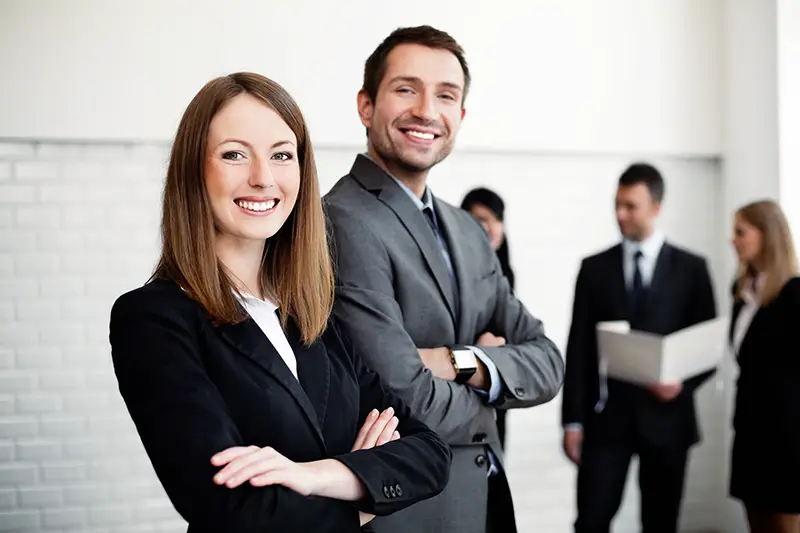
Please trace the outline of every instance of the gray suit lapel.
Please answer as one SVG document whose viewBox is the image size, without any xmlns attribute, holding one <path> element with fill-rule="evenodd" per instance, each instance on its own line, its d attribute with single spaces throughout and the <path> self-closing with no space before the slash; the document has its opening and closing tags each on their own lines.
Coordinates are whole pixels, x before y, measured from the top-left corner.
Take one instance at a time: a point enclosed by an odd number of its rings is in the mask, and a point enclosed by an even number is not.
<svg viewBox="0 0 800 533">
<path fill-rule="evenodd" d="M 415 241 L 421 252 L 454 321 L 456 317 L 450 278 L 441 250 L 431 229 L 426 221 L 425 216 L 401 188 L 376 164 L 362 155 L 358 155 L 350 173 L 365 189 L 377 193 L 377 198 L 393 211 Z"/>
<path fill-rule="evenodd" d="M 434 197 L 434 207 L 440 223 L 440 228 L 443 232 L 448 244 L 451 258 L 458 286 L 460 306 L 456 334 L 459 339 L 464 332 L 473 332 L 474 309 L 472 295 L 470 279 L 474 279 L 469 269 L 470 262 L 463 245 L 464 240 L 460 233 L 460 229 L 455 216 L 448 207 Z M 475 342 L 474 338 L 462 342 Z"/>
</svg>

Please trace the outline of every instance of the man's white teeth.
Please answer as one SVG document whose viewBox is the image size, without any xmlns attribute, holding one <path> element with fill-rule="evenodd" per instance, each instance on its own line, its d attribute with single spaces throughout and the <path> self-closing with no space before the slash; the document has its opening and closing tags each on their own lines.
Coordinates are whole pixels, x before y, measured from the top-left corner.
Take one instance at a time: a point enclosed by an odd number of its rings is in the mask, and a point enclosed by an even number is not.
<svg viewBox="0 0 800 533">
<path fill-rule="evenodd" d="M 412 136 L 422 139 L 427 140 L 433 140 L 435 136 L 431 133 L 418 132 L 418 131 L 411 130 L 407 130 L 405 134 Z"/>
<path fill-rule="evenodd" d="M 253 211 L 266 211 L 273 208 L 276 203 L 275 199 L 264 202 L 259 202 L 239 201 L 235 202 L 241 207 L 248 210 Z"/>
</svg>

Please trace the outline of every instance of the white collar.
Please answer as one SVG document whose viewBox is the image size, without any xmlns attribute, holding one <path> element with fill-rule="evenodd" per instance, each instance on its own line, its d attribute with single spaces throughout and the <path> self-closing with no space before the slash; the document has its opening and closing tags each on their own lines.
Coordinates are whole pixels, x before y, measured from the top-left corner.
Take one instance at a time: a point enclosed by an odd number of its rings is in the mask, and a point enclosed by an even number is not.
<svg viewBox="0 0 800 533">
<path fill-rule="evenodd" d="M 665 237 L 663 233 L 657 230 L 647 238 L 642 241 L 638 242 L 627 239 L 623 239 L 623 249 L 627 257 L 628 256 L 632 256 L 637 250 L 641 250 L 644 257 L 649 258 L 656 258 L 658 255 L 665 241 Z"/>
<path fill-rule="evenodd" d="M 262 306 L 269 310 L 269 312 L 273 312 L 277 310 L 278 306 L 270 300 L 266 298 L 260 299 L 251 294 L 247 293 L 241 293 L 241 295 L 237 294 L 237 298 L 244 304 L 245 303 L 252 305 Z"/>
<path fill-rule="evenodd" d="M 762 294 L 766 279 L 766 274 L 762 272 L 756 275 L 755 279 L 749 277 L 747 281 L 752 281 L 752 283 L 746 283 L 741 292 L 741 297 L 744 302 L 751 304 L 760 304 Z"/>
</svg>

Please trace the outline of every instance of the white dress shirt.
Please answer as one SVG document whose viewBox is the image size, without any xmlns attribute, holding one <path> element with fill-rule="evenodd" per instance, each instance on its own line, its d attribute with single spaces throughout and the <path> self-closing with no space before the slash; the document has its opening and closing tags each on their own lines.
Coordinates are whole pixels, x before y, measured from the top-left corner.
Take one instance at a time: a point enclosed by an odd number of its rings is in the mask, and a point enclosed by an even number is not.
<svg viewBox="0 0 800 533">
<path fill-rule="evenodd" d="M 639 267 L 642 278 L 643 287 L 649 287 L 651 283 L 658 257 L 665 240 L 663 233 L 657 231 L 641 242 L 637 242 L 626 239 L 622 241 L 623 253 L 623 268 L 626 286 L 630 291 L 633 281 L 634 269 L 634 254 L 638 251 L 642 251 L 642 256 L 639 261 Z"/>
<path fill-rule="evenodd" d="M 272 302 L 268 300 L 262 300 L 248 294 L 242 294 L 240 301 L 248 313 L 266 336 L 297 380 L 298 377 L 296 357 L 291 347 L 279 320 L 277 313 L 277 306 Z"/>
</svg>

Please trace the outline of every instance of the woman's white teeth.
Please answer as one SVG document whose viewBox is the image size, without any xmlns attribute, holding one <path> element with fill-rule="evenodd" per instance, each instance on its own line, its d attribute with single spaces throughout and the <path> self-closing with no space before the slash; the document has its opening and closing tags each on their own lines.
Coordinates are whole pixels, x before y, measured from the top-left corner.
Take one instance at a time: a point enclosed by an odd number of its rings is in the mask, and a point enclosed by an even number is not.
<svg viewBox="0 0 800 533">
<path fill-rule="evenodd" d="M 273 208 L 276 203 L 275 199 L 264 202 L 259 202 L 239 201 L 235 202 L 241 207 L 248 210 L 253 211 L 266 211 Z"/>
<path fill-rule="evenodd" d="M 426 140 L 433 140 L 434 138 L 434 134 L 415 131 L 413 130 L 408 130 L 406 133 L 411 136 Z"/>
</svg>

